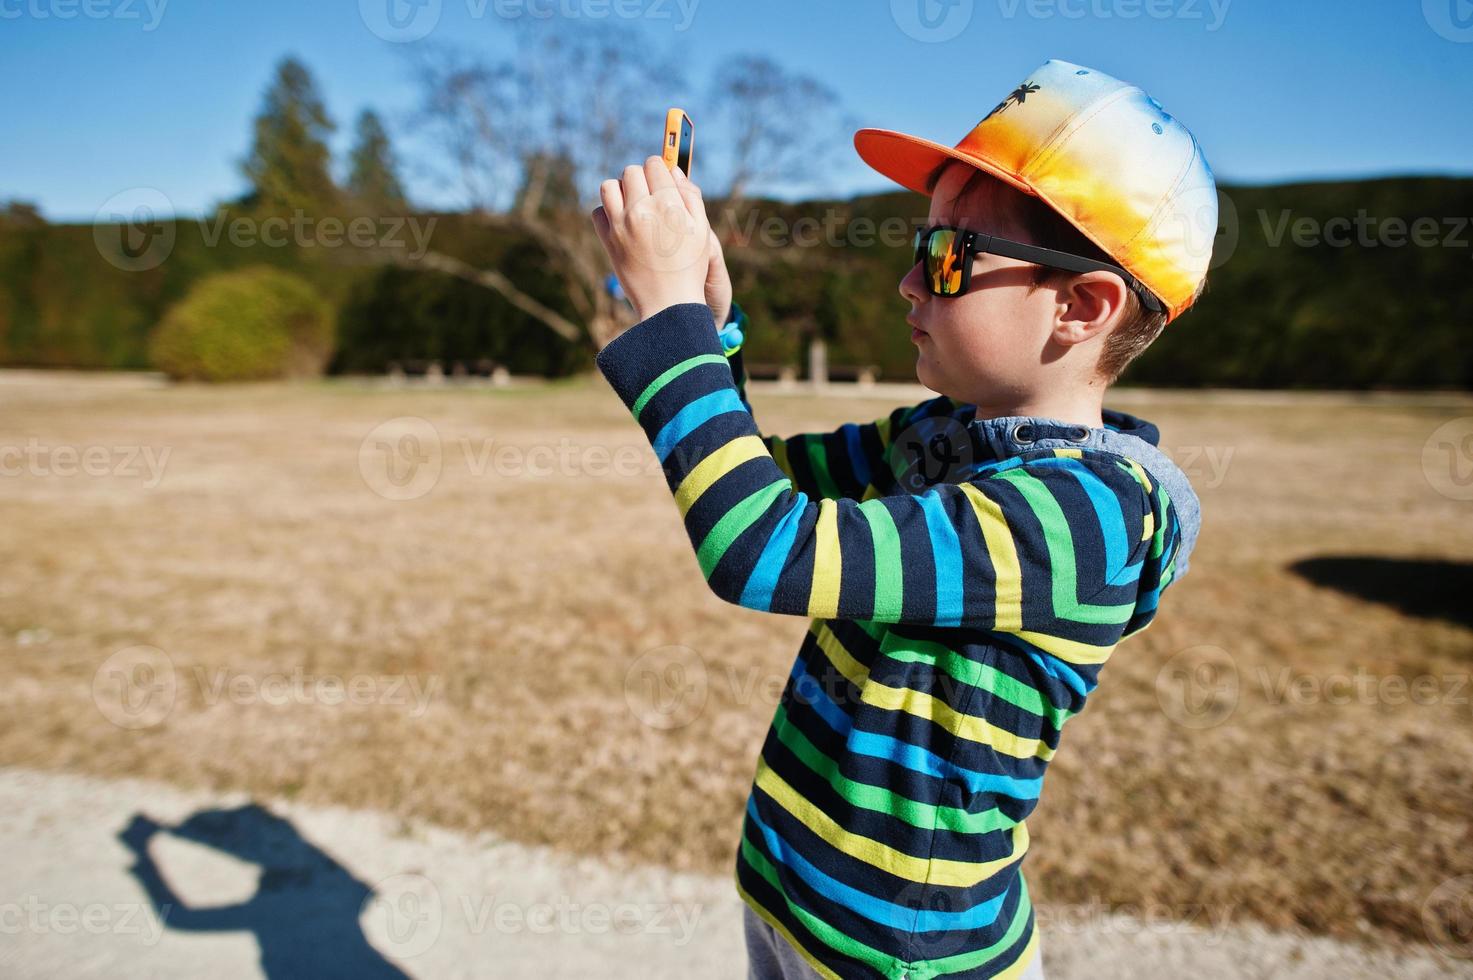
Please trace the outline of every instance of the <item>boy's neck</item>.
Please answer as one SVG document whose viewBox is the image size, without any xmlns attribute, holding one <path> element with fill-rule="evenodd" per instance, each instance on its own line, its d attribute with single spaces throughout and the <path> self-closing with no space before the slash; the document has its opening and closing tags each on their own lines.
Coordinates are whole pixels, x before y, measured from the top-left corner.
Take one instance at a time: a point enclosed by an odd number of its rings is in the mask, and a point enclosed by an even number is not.
<svg viewBox="0 0 1473 980">
<path fill-rule="evenodd" d="M 1072 396 L 1032 397 L 995 403 L 974 402 L 975 418 L 979 420 L 1002 417 L 1024 416 L 1053 419 L 1068 423 L 1083 425 L 1092 428 L 1103 427 L 1102 411 L 1103 389 L 1092 387 L 1076 393 Z"/>
</svg>

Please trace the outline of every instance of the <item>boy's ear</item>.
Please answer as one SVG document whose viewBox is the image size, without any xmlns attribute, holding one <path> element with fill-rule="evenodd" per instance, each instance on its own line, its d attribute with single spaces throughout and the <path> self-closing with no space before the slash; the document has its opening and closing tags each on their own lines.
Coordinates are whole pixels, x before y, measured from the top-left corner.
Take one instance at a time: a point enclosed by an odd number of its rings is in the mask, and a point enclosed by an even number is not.
<svg viewBox="0 0 1473 980">
<path fill-rule="evenodd" d="M 1126 308 L 1129 292 L 1123 280 L 1113 273 L 1098 271 L 1070 276 L 1059 285 L 1054 339 L 1060 343 L 1070 345 L 1084 342 L 1108 333 L 1120 320 Z"/>
</svg>

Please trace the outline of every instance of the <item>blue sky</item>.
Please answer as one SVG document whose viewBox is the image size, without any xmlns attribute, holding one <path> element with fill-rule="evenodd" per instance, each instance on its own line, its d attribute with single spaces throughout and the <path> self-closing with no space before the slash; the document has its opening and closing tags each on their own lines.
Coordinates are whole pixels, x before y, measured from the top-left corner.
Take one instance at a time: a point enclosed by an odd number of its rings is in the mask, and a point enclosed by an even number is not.
<svg viewBox="0 0 1473 980">
<path fill-rule="evenodd" d="M 653 103 L 686 105 L 700 124 L 699 100 L 714 65 L 737 53 L 762 53 L 835 88 L 858 124 L 898 129 L 953 144 L 1031 70 L 1051 56 L 1081 63 L 1140 84 L 1197 134 L 1220 180 L 1258 182 L 1358 175 L 1473 172 L 1473 7 L 1465 0 L 712 0 L 0 0 L 0 197 L 36 201 L 52 220 L 88 220 L 110 196 L 139 186 L 159 188 L 181 214 L 199 213 L 243 188 L 237 164 L 249 146 L 249 123 L 277 60 L 293 52 L 311 67 L 339 126 L 334 149 L 346 151 L 353 119 L 364 106 L 380 109 L 400 136 L 419 99 L 405 55 L 417 43 L 386 40 L 388 4 L 396 3 L 411 32 L 430 28 L 428 39 L 505 52 L 512 42 L 505 18 L 541 11 L 590 21 L 600 13 L 680 52 L 689 64 L 690 88 L 650 94 Z M 835 165 L 802 189 L 827 196 L 882 189 L 885 180 L 865 169 L 844 137 Z M 420 204 L 455 204 L 454 190 L 432 176 L 430 149 L 406 137 L 400 149 L 416 164 L 408 175 L 412 195 Z M 720 131 L 701 130 L 704 147 L 719 145 Z"/>
</svg>

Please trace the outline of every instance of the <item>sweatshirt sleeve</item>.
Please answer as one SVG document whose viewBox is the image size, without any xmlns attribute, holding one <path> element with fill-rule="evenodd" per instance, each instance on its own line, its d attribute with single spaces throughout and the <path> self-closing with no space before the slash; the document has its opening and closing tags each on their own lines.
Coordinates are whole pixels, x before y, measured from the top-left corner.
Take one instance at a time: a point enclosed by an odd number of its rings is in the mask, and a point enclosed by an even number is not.
<svg viewBox="0 0 1473 980">
<path fill-rule="evenodd" d="M 707 306 L 681 303 L 661 311 L 622 334 L 601 351 L 595 361 L 655 448 L 707 584 L 720 598 L 749 608 L 783 614 L 1008 631 L 1074 663 L 1102 663 L 1134 614 L 1140 575 L 1156 536 L 1150 497 L 1127 463 L 1112 454 L 1078 449 L 1043 449 L 1004 463 L 971 481 L 863 500 L 814 498 L 779 467 L 742 400 Z"/>
<path fill-rule="evenodd" d="M 892 460 L 894 441 L 916 420 L 953 409 L 956 404 L 943 395 L 919 404 L 899 407 L 883 417 L 869 422 L 844 424 L 834 431 L 806 433 L 782 437 L 763 433 L 761 438 L 777 464 L 800 491 L 816 499 L 845 499 L 866 500 L 898 492 L 896 469 Z M 747 378 L 742 346 L 726 351 L 738 397 L 749 413 L 755 416 L 745 390 Z"/>
</svg>

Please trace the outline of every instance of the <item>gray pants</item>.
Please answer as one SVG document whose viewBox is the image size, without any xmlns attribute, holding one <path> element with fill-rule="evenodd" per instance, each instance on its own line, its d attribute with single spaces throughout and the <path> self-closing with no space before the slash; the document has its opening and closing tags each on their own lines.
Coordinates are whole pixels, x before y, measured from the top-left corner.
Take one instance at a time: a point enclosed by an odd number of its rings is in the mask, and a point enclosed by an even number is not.
<svg viewBox="0 0 1473 980">
<path fill-rule="evenodd" d="M 750 907 L 744 905 L 744 925 L 749 964 L 748 980 L 821 980 L 820 976 L 784 937 L 752 911 Z M 1027 969 L 1019 976 L 1019 980 L 1045 980 L 1040 952 Z"/>
</svg>

